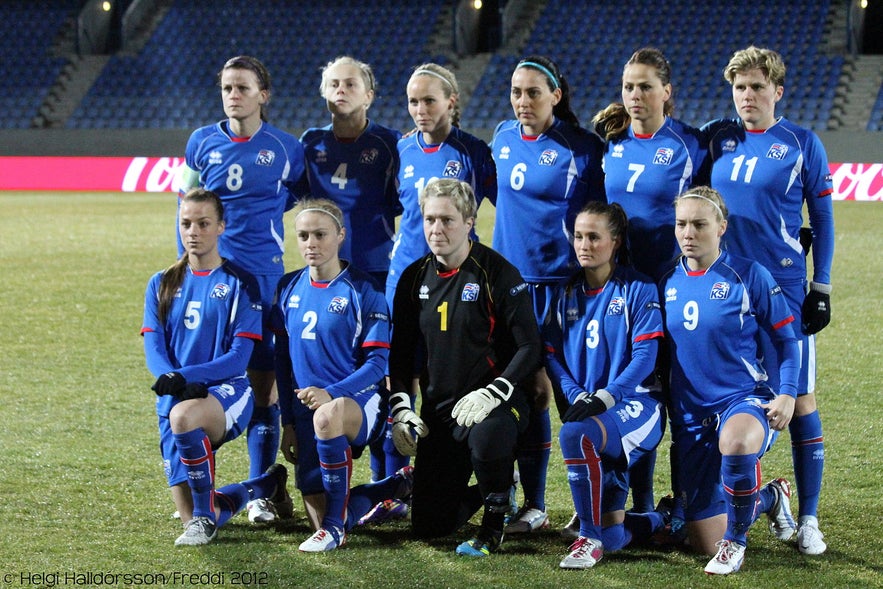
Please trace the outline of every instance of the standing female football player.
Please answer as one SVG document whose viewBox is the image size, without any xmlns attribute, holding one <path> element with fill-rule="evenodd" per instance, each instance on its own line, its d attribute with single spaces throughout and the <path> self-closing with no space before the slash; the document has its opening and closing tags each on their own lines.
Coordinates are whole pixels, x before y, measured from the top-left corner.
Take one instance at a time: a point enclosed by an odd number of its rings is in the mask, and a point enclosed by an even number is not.
<svg viewBox="0 0 883 589">
<path fill-rule="evenodd" d="M 261 339 L 261 310 L 260 293 L 253 277 L 220 255 L 217 242 L 225 230 L 224 208 L 220 198 L 210 191 L 196 187 L 181 197 L 179 213 L 179 233 L 185 252 L 174 265 L 152 277 L 147 287 L 142 332 L 147 366 L 157 379 L 152 388 L 156 393 L 161 452 L 172 496 L 185 528 L 175 545 L 205 545 L 216 537 L 217 529 L 244 507 L 249 498 L 274 498 L 282 507 L 291 507 L 285 488 L 287 473 L 282 465 L 272 465 L 266 473 L 238 485 L 230 485 L 215 492 L 214 477 L 214 453 L 222 444 L 237 437 L 247 425 L 253 410 L 252 390 L 245 372 L 255 342 Z"/>
<path fill-rule="evenodd" d="M 382 126 L 368 118 L 368 111 L 374 100 L 377 89 L 374 73 L 369 65 L 349 56 L 341 56 L 328 63 L 322 71 L 320 90 L 331 116 L 331 125 L 309 129 L 299 138 L 304 147 L 307 171 L 305 181 L 296 189 L 300 197 L 328 198 L 342 209 L 347 238 L 341 245 L 340 256 L 371 276 L 381 285 L 385 283 L 389 268 L 395 230 L 395 219 L 402 211 L 396 184 L 399 158 L 397 144 L 402 134 L 396 130 Z M 371 480 L 378 481 L 408 465 L 408 458 L 400 455 L 389 437 L 385 436 L 371 444 Z M 407 514 L 407 506 L 381 505 L 371 521 L 384 519 L 391 513 Z M 380 417 L 385 423 L 388 412 L 384 402 Z"/>
<path fill-rule="evenodd" d="M 603 163 L 607 200 L 622 205 L 629 219 L 628 241 L 634 268 L 656 280 L 679 252 L 674 233 L 674 216 L 672 204 L 675 197 L 688 187 L 700 182 L 696 177 L 704 158 L 704 151 L 700 146 L 698 130 L 673 118 L 674 106 L 670 64 L 662 52 L 654 48 L 641 48 L 632 54 L 622 70 L 621 103 L 614 103 L 596 114 L 593 120 L 596 130 L 606 141 Z M 653 478 L 657 454 L 654 450 L 643 455 L 631 466 L 629 482 L 632 488 L 634 511 L 648 512 L 654 509 Z"/>
<path fill-rule="evenodd" d="M 423 222 L 418 202 L 421 191 L 432 178 L 452 178 L 468 182 L 473 189 L 479 205 L 484 198 L 496 199 L 496 174 L 490 150 L 486 143 L 460 129 L 459 87 L 453 72 L 432 62 L 415 67 L 407 85 L 408 108 L 417 130 L 398 142 L 400 160 L 398 176 L 399 199 L 403 210 L 398 233 L 394 244 L 386 286 L 387 301 L 391 306 L 395 296 L 396 286 L 403 270 L 411 263 L 429 252 L 423 233 Z"/>
<path fill-rule="evenodd" d="M 575 216 L 589 200 L 604 200 L 603 176 L 601 170 L 602 143 L 597 136 L 580 128 L 578 119 L 570 107 L 570 86 L 555 64 L 544 56 L 529 56 L 518 63 L 511 77 L 510 100 L 516 119 L 499 123 L 494 133 L 492 148 L 498 176 L 498 189 L 493 247 L 514 264 L 530 286 L 537 324 L 541 324 L 549 308 L 551 290 L 557 283 L 571 275 L 578 267 L 571 244 Z M 546 473 L 551 452 L 551 425 L 548 408 L 552 396 L 551 385 L 544 370 L 539 370 L 531 387 L 529 428 L 520 444 L 518 464 L 525 499 L 522 507 L 506 528 L 506 533 L 523 533 L 549 526 L 545 503 Z"/>
<path fill-rule="evenodd" d="M 815 397 L 816 360 L 814 335 L 830 322 L 831 269 L 834 251 L 833 188 L 825 149 L 814 133 L 776 115 L 775 109 L 784 92 L 785 66 L 779 53 L 753 46 L 734 53 L 723 74 L 730 84 L 738 118 L 717 120 L 702 128 L 708 139 L 711 186 L 727 194 L 731 215 L 726 241 L 728 251 L 755 260 L 766 266 L 783 290 L 800 328 L 801 361 L 795 414 L 790 425 L 793 463 L 799 501 L 797 541 L 800 552 L 811 555 L 821 554 L 827 548 L 818 526 L 817 514 L 824 464 L 823 432 Z M 776 386 L 775 366 L 782 360 L 769 339 L 764 337 L 762 350 L 771 370 L 771 386 Z M 804 247 L 804 236 L 810 237 L 812 257 L 812 279 L 808 284 L 806 259 L 809 243 Z M 810 228 L 802 229 L 804 203 L 807 208 Z"/>
<path fill-rule="evenodd" d="M 775 433 L 787 427 L 794 409 L 799 361 L 798 344 L 791 325 L 795 319 L 784 294 L 768 271 L 760 264 L 721 249 L 721 240 L 728 227 L 726 205 L 718 192 L 708 187 L 695 187 L 675 199 L 676 234 L 683 256 L 659 283 L 660 298 L 664 299 L 666 337 L 670 339 L 672 433 L 679 472 L 676 476 L 684 495 L 686 527 L 692 548 L 714 556 L 704 569 L 707 574 L 729 574 L 738 571 L 743 563 L 749 527 L 760 513 L 767 513 L 771 527 L 779 538 L 788 538 L 796 527 L 790 513 L 790 483 L 778 478 L 762 488 L 760 478 L 760 459 L 776 439 Z M 783 360 L 774 366 L 779 372 L 778 390 L 770 389 L 758 347 L 759 332 L 766 332 Z"/>
<path fill-rule="evenodd" d="M 411 515 L 412 528 L 417 537 L 432 538 L 454 533 L 483 505 L 484 509 L 479 533 L 456 548 L 457 554 L 482 557 L 498 549 L 503 538 L 504 519 L 509 509 L 509 491 L 512 483 L 517 438 L 526 425 L 527 408 L 521 382 L 535 372 L 540 360 L 540 336 L 533 318 L 526 286 L 517 270 L 496 252 L 470 239 L 478 207 L 470 183 L 450 178 L 431 180 L 422 191 L 419 202 L 429 254 L 412 263 L 401 276 L 395 296 L 393 341 L 390 357 L 390 375 L 394 393 L 391 398 L 394 440 L 402 453 L 416 453 Z M 414 411 L 408 391 L 415 369 L 426 374 L 419 417 Z M 478 485 L 468 486 L 474 472 Z"/>
<path fill-rule="evenodd" d="M 384 499 L 401 499 L 410 494 L 410 467 L 379 482 L 350 489 L 354 457 L 358 457 L 369 440 L 380 407 L 380 392 L 387 368 L 390 331 L 389 315 L 381 287 L 368 276 L 338 256 L 346 235 L 342 211 L 328 199 L 304 199 L 294 208 L 297 242 L 307 267 L 285 275 L 280 282 L 272 320 L 277 336 L 276 367 L 282 410 L 282 453 L 288 461 L 296 465 L 296 480 L 315 533 L 298 547 L 303 552 L 329 551 L 346 544 L 346 531 L 375 504 Z"/>
<path fill-rule="evenodd" d="M 255 477 L 276 461 L 279 444 L 279 408 L 273 368 L 273 339 L 267 315 L 271 307 L 276 285 L 283 272 L 284 229 L 282 213 L 294 203 L 288 187 L 300 178 L 304 170 L 303 147 L 293 136 L 274 127 L 266 121 L 265 110 L 271 94 L 270 74 L 261 62 L 251 56 L 238 56 L 226 61 L 218 77 L 226 120 L 195 130 L 186 146 L 186 166 L 182 168 L 181 192 L 200 185 L 217 193 L 225 204 L 225 231 L 219 242 L 219 253 L 252 273 L 258 281 L 264 310 L 263 337 L 254 347 L 248 371 L 255 398 L 255 410 L 247 434 L 250 463 L 250 476 Z M 274 506 L 264 501 L 252 501 L 248 507 L 250 521 L 272 522 L 277 516 Z"/>
<path fill-rule="evenodd" d="M 579 523 L 578 537 L 559 566 L 563 568 L 588 569 L 599 561 L 605 551 L 617 551 L 627 544 L 632 533 L 624 509 L 628 493 L 629 466 L 642 455 L 653 450 L 660 442 L 664 428 L 661 402 L 647 386 L 653 382 L 659 338 L 663 336 L 662 318 L 655 285 L 649 278 L 630 268 L 625 241 L 629 223 L 621 205 L 590 202 L 577 216 L 574 229 L 574 247 L 581 270 L 556 290 L 550 317 L 544 328 L 547 370 L 552 381 L 570 404 L 563 416 L 559 438 Z M 647 536 L 664 523 L 657 513 L 653 522 L 640 532 Z"/>
</svg>

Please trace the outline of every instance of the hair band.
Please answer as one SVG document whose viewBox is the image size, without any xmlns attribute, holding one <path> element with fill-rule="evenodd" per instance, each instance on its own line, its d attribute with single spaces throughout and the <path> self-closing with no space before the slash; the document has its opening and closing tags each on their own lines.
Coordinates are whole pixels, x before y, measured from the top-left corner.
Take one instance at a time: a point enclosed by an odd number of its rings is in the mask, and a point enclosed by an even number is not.
<svg viewBox="0 0 883 589">
<path fill-rule="evenodd" d="M 556 77 L 549 69 L 542 65 L 534 62 L 528 61 L 521 61 L 516 67 L 516 69 L 527 66 L 535 68 L 547 75 L 547 77 L 552 81 L 555 90 L 561 87 Z"/>
<path fill-rule="evenodd" d="M 320 212 L 325 214 L 331 216 L 337 225 L 339 229 L 342 229 L 342 224 L 340 220 L 332 213 L 322 208 L 314 207 L 312 208 L 305 208 L 298 212 L 295 217 L 295 221 L 303 214 L 307 212 Z"/>
<path fill-rule="evenodd" d="M 413 72 L 412 76 L 421 75 L 428 75 L 433 76 L 444 81 L 453 91 L 454 87 L 453 84 L 444 76 L 438 73 L 431 70 L 425 69 L 419 69 Z"/>
<path fill-rule="evenodd" d="M 680 196 L 678 200 L 685 198 L 695 198 L 703 200 L 711 204 L 717 211 L 719 215 L 722 220 L 726 218 L 721 208 L 717 203 L 705 196 L 699 194 L 693 193 L 689 193 Z"/>
</svg>

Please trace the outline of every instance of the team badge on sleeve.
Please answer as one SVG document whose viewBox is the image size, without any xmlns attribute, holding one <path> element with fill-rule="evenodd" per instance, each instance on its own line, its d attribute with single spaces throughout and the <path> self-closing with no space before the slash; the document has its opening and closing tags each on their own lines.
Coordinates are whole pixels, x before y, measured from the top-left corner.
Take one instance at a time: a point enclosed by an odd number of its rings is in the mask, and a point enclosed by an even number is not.
<svg viewBox="0 0 883 589">
<path fill-rule="evenodd" d="M 662 165 L 670 165 L 674 157 L 674 149 L 666 147 L 658 148 L 653 159 L 653 164 Z"/>
<path fill-rule="evenodd" d="M 256 158 L 255 164 L 263 166 L 268 166 L 272 165 L 275 159 L 275 153 L 270 150 L 260 150 Z"/>
<path fill-rule="evenodd" d="M 546 149 L 541 154 L 538 161 L 539 165 L 548 166 L 553 166 L 558 156 L 558 152 L 553 149 Z"/>
<path fill-rule="evenodd" d="M 472 302 L 477 300 L 480 290 L 479 284 L 475 283 L 468 283 L 464 285 L 463 290 L 461 294 L 461 301 Z"/>
<path fill-rule="evenodd" d="M 770 147 L 766 157 L 771 159 L 782 160 L 784 159 L 788 151 L 788 146 L 783 144 L 775 143 Z"/>
<path fill-rule="evenodd" d="M 728 296 L 731 288 L 729 282 L 716 282 L 712 287 L 710 295 L 710 300 L 725 300 Z"/>
<path fill-rule="evenodd" d="M 607 315 L 622 315 L 624 311 L 625 307 L 625 301 L 623 297 L 613 297 L 609 303 L 607 311 Z"/>
<path fill-rule="evenodd" d="M 459 178 L 461 172 L 463 167 L 460 161 L 453 160 L 449 160 L 446 164 L 443 173 L 443 177 L 448 177 Z"/>
<path fill-rule="evenodd" d="M 220 283 L 215 285 L 209 297 L 224 300 L 230 291 L 230 286 L 224 283 Z"/>
<path fill-rule="evenodd" d="M 344 312 L 349 302 L 347 298 L 340 296 L 335 296 L 330 302 L 327 309 L 329 313 L 341 314 Z"/>
</svg>

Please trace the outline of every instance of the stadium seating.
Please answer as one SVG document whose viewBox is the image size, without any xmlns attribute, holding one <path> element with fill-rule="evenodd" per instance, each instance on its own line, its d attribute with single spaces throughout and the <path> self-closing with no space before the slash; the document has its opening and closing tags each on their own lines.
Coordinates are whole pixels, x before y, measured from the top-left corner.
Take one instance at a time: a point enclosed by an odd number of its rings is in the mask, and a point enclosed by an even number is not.
<svg viewBox="0 0 883 589">
<path fill-rule="evenodd" d="M 78 2 L 70 0 L 4 0 L 0 5 L 0 52 L 3 56 L 0 62 L 0 78 L 4 82 L 7 91 L 2 103 L 6 114 L 2 124 L 3 128 L 29 128 L 42 103 L 66 62 L 63 58 L 54 57 L 51 52 L 53 41 L 67 19 L 76 13 Z"/>
<path fill-rule="evenodd" d="M 843 64 L 843 57 L 825 55 L 817 48 L 823 32 L 829 3 L 825 0 L 816 3 L 811 11 L 805 2 L 768 0 L 752 3 L 750 10 L 742 4 L 698 0 L 691 2 L 668 3 L 651 0 L 623 0 L 616 2 L 601 0 L 549 0 L 530 36 L 523 53 L 547 55 L 557 62 L 573 91 L 572 106 L 584 125 L 588 124 L 593 114 L 613 101 L 620 101 L 621 68 L 635 49 L 651 45 L 663 50 L 672 65 L 677 118 L 698 126 L 713 118 L 734 115 L 729 86 L 723 78 L 722 71 L 733 51 L 751 44 L 773 48 L 782 54 L 788 69 L 785 98 L 779 111 L 795 122 L 819 130 L 824 129 L 833 103 L 833 95 Z M 467 107 L 466 125 L 492 128 L 498 121 L 513 116 L 506 98 L 512 69 L 522 55 L 495 55 Z"/>
<path fill-rule="evenodd" d="M 443 1 L 421 2 L 370 0 L 354 3 L 343 0 L 328 0 L 321 3 L 285 3 L 272 0 L 216 0 L 209 4 L 177 0 L 145 46 L 137 55 L 115 55 L 67 124 L 72 128 L 95 128 L 105 124 L 112 127 L 193 128 L 224 117 L 216 77 L 225 60 L 237 54 L 252 54 L 263 61 L 273 76 L 273 95 L 268 110 L 272 122 L 284 128 L 295 129 L 327 124 L 330 118 L 318 91 L 321 67 L 336 56 L 348 54 L 372 64 L 380 87 L 371 117 L 398 128 L 408 121 L 403 91 L 411 68 L 429 58 L 422 49 L 435 26 Z"/>
<path fill-rule="evenodd" d="M 867 127 L 867 131 L 883 131 L 883 86 L 881 86 L 872 109 L 871 115 Z"/>
</svg>

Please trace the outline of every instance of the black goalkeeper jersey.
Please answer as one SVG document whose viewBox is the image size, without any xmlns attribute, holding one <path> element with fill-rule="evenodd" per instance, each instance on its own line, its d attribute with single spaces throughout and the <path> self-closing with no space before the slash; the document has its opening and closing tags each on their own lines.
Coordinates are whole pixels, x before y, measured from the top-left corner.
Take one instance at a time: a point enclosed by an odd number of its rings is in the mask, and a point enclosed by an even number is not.
<svg viewBox="0 0 883 589">
<path fill-rule="evenodd" d="M 497 252 L 474 241 L 468 256 L 459 269 L 445 270 L 438 267 L 435 256 L 430 254 L 412 263 L 402 274 L 395 294 L 393 314 L 393 333 L 390 357 L 390 373 L 395 390 L 406 390 L 416 369 L 425 369 L 429 380 L 423 394 L 424 402 L 435 406 L 447 400 L 457 400 L 473 390 L 486 386 L 500 375 L 516 385 L 540 366 L 541 343 L 527 287 L 518 270 Z"/>
</svg>

